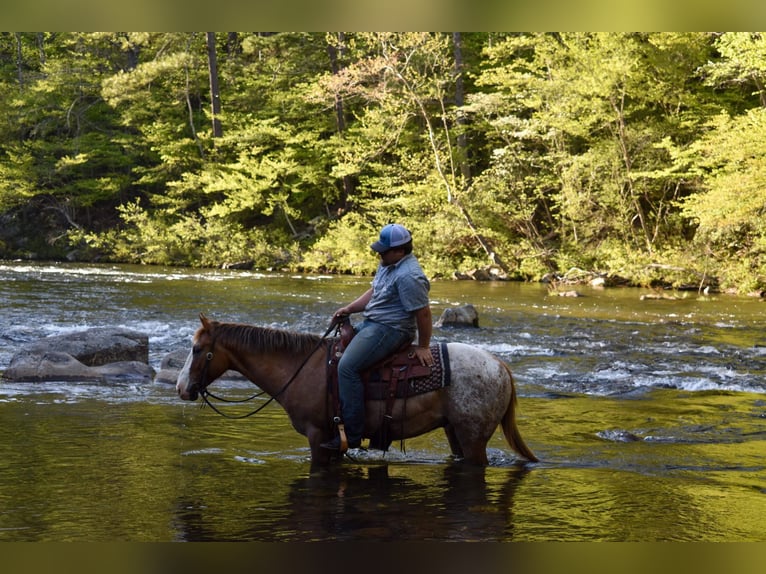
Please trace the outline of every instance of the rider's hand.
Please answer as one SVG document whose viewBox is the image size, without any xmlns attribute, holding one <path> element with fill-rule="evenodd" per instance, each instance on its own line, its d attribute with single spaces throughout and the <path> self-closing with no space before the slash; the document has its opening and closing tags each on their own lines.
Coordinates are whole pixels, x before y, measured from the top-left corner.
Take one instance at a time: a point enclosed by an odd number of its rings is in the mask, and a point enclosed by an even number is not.
<svg viewBox="0 0 766 574">
<path fill-rule="evenodd" d="M 430 349 L 431 348 L 417 346 L 415 349 L 415 354 L 418 358 L 422 366 L 433 366 L 434 362 Z"/>
<path fill-rule="evenodd" d="M 336 322 L 342 318 L 350 315 L 351 313 L 347 306 L 344 306 L 335 311 L 333 318 Z"/>
</svg>

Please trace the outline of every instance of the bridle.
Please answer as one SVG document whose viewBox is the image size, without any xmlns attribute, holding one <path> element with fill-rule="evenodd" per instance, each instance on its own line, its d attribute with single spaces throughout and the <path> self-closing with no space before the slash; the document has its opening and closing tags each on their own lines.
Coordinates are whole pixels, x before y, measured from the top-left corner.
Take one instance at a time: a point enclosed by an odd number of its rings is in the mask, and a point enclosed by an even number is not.
<svg viewBox="0 0 766 574">
<path fill-rule="evenodd" d="M 200 384 L 201 390 L 198 391 L 204 402 L 200 405 L 202 409 L 206 404 L 216 413 L 228 419 L 240 419 L 247 418 L 256 414 L 265 408 L 273 401 L 283 394 L 294 381 L 305 366 L 313 354 L 320 348 L 331 331 L 335 328 L 335 334 L 338 335 L 343 321 L 348 318 L 346 317 L 334 317 L 329 327 L 315 347 L 311 350 L 298 367 L 294 373 L 278 392 L 271 396 L 266 402 L 250 412 L 242 415 L 230 415 L 223 412 L 210 401 L 208 397 L 210 397 L 224 403 L 244 403 L 259 397 L 266 393 L 266 391 L 261 390 L 244 399 L 227 399 L 216 395 L 207 390 L 208 383 L 206 384 L 207 377 L 210 364 L 214 356 L 215 341 L 215 337 L 212 338 L 211 344 L 206 356 L 206 361 L 200 376 Z"/>
</svg>

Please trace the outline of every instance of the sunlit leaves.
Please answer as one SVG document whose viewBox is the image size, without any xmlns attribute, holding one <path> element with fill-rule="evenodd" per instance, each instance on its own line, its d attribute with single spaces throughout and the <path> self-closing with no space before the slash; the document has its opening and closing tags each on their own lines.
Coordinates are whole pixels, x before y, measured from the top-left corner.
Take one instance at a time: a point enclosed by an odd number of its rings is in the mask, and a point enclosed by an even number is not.
<svg viewBox="0 0 766 574">
<path fill-rule="evenodd" d="M 611 238 L 651 251 L 665 240 L 667 231 L 677 232 L 672 203 L 683 184 L 670 155 L 662 152 L 658 144 L 670 136 L 679 146 L 687 143 L 690 130 L 700 127 L 713 106 L 704 107 L 704 99 L 691 91 L 690 77 L 706 54 L 703 35 L 592 33 L 509 35 L 486 51 L 491 64 L 476 81 L 491 92 L 470 95 L 467 111 L 488 125 L 487 135 L 496 141 L 490 169 L 482 175 L 481 184 L 529 204 L 514 217 L 510 206 L 507 214 L 522 237 L 539 244 L 544 237 L 548 246 L 581 251 Z M 498 169 L 512 158 L 513 168 Z M 503 183 L 507 173 L 513 173 L 512 181 Z M 495 185 L 490 178 L 500 178 Z"/>
<path fill-rule="evenodd" d="M 709 175 L 705 178 L 707 191 L 689 197 L 685 203 L 685 212 L 698 221 L 700 234 L 716 237 L 746 235 L 748 230 L 759 235 L 766 234 L 766 226 L 763 222 L 766 214 L 766 148 L 763 144 L 766 139 L 766 109 L 755 109 L 742 116 L 732 118 L 725 114 L 717 117 L 711 125 L 714 129 L 694 146 L 699 155 L 699 168 L 709 170 Z"/>
<path fill-rule="evenodd" d="M 759 96 L 760 105 L 766 107 L 766 37 L 764 33 L 752 32 L 729 32 L 720 35 L 714 43 L 722 58 L 709 62 L 702 70 L 707 74 L 707 82 L 713 86 L 729 84 L 750 87 L 750 94 Z"/>
</svg>

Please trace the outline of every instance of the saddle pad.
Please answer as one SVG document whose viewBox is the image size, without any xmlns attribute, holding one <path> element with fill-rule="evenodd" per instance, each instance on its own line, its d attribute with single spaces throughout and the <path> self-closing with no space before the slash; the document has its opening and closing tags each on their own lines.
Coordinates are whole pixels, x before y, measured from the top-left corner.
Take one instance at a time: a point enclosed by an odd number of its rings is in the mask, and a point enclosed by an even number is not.
<svg viewBox="0 0 766 574">
<path fill-rule="evenodd" d="M 446 342 L 430 345 L 431 354 L 435 363 L 430 367 L 423 367 L 416 357 L 410 357 L 411 350 L 400 352 L 364 373 L 362 377 L 365 385 L 365 399 L 370 400 L 383 400 L 388 398 L 390 382 L 395 375 L 398 379 L 396 389 L 396 398 L 403 398 L 437 390 L 450 385 L 450 367 Z"/>
</svg>

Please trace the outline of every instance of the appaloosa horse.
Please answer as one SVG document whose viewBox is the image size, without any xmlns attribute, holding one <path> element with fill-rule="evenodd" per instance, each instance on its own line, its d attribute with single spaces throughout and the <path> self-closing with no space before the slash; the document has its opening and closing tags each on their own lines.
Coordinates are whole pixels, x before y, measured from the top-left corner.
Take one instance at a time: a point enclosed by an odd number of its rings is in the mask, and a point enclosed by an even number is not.
<svg viewBox="0 0 766 574">
<path fill-rule="evenodd" d="M 247 325 L 212 321 L 200 314 L 201 326 L 194 335 L 192 349 L 178 377 L 176 388 L 181 399 L 194 401 L 217 378 L 230 369 L 239 372 L 275 399 L 286 411 L 295 430 L 307 437 L 310 445 L 312 469 L 325 465 L 332 459 L 332 453 L 319 445 L 332 437 L 334 412 L 326 378 L 327 342 L 319 336 Z M 399 440 L 420 435 L 440 427 L 444 427 L 453 455 L 477 466 L 488 464 L 486 445 L 500 423 L 511 448 L 528 461 L 538 460 L 521 437 L 515 420 L 516 392 L 512 375 L 506 364 L 486 351 L 462 343 L 447 343 L 451 379 L 449 384 L 437 390 L 395 401 L 390 416 L 390 439 Z M 367 399 L 365 437 L 372 437 L 378 432 L 385 414 L 385 401 Z"/>
</svg>

